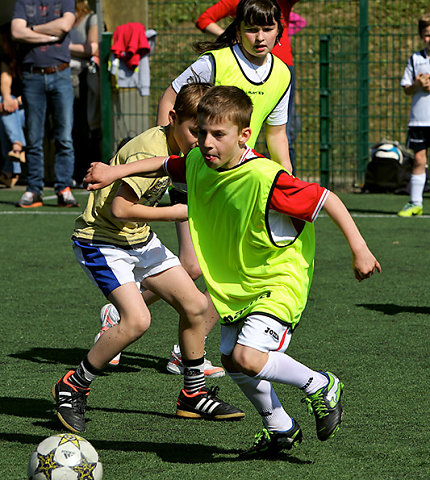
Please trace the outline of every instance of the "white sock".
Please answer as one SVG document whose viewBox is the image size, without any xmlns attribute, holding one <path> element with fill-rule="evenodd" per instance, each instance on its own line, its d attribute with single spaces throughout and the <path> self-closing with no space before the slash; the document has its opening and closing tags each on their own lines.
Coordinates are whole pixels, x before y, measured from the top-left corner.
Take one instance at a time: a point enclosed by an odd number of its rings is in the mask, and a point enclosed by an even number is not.
<svg viewBox="0 0 430 480">
<path fill-rule="evenodd" d="M 237 384 L 244 394 L 251 402 L 257 410 L 261 417 L 264 425 L 269 431 L 283 432 L 291 429 L 293 425 L 291 417 L 284 410 L 270 382 L 263 380 L 258 380 L 243 373 L 230 373 L 228 372 L 233 381 Z"/>
<path fill-rule="evenodd" d="M 410 202 L 416 205 L 422 206 L 423 200 L 423 193 L 426 181 L 426 174 L 417 174 L 419 175 L 412 174 L 410 181 Z"/>
<path fill-rule="evenodd" d="M 321 388 L 327 385 L 327 377 L 318 372 L 312 370 L 285 354 L 280 352 L 269 352 L 268 360 L 263 369 L 253 378 L 257 379 L 266 380 L 291 385 L 303 390 L 306 395 L 314 393 Z"/>
</svg>

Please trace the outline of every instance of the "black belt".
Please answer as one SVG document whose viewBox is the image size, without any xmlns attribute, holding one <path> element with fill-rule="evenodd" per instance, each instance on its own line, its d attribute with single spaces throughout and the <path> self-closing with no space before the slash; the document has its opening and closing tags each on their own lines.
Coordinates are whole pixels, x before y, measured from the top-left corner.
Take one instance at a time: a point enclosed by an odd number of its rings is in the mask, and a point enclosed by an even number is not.
<svg viewBox="0 0 430 480">
<path fill-rule="evenodd" d="M 37 74 L 51 74 L 62 71 L 68 68 L 69 68 L 69 63 L 65 62 L 55 66 L 41 67 L 34 66 L 30 65 L 24 65 L 23 68 L 24 71 Z"/>
</svg>

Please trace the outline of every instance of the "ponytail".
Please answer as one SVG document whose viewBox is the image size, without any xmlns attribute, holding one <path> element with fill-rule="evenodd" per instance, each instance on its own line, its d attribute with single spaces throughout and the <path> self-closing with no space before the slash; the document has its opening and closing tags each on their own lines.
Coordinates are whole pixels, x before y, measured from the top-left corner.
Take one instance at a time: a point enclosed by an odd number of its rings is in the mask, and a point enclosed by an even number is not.
<svg viewBox="0 0 430 480">
<path fill-rule="evenodd" d="M 193 46 L 194 50 L 200 55 L 201 55 L 211 50 L 218 50 L 227 47 L 231 47 L 237 43 L 237 36 L 238 24 L 236 18 L 225 30 L 222 34 L 217 37 L 215 41 L 208 41 L 196 42 Z"/>
</svg>

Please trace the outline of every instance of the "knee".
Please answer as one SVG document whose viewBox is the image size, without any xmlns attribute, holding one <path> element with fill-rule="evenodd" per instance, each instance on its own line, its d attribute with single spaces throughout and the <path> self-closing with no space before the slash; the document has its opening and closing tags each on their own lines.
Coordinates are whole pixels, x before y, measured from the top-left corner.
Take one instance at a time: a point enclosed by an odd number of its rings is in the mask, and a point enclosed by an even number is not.
<svg viewBox="0 0 430 480">
<path fill-rule="evenodd" d="M 198 294 L 194 295 L 192 302 L 187 302 L 183 307 L 185 316 L 189 323 L 192 324 L 201 323 L 203 320 L 205 315 L 208 310 L 208 300 L 204 294 L 199 291 L 198 290 Z"/>
<path fill-rule="evenodd" d="M 249 349 L 239 349 L 235 348 L 231 357 L 232 363 L 237 370 L 249 376 L 254 376 L 258 374 L 261 370 L 260 355 L 255 355 L 253 350 Z"/>
<path fill-rule="evenodd" d="M 121 321 L 118 325 L 131 342 L 133 342 L 140 338 L 149 328 L 151 320 L 150 315 L 144 313 L 140 314 L 127 315 L 121 314 Z"/>
</svg>

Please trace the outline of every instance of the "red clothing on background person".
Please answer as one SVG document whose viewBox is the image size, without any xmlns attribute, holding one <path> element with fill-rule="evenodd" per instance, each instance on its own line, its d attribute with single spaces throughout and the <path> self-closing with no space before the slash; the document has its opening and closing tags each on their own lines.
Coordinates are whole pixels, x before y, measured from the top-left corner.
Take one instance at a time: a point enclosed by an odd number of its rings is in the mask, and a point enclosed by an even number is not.
<svg viewBox="0 0 430 480">
<path fill-rule="evenodd" d="M 288 31 L 288 21 L 291 10 L 294 5 L 299 0 L 278 0 L 278 4 L 282 13 L 282 22 L 284 27 L 284 31 L 279 43 L 276 44 L 271 53 L 275 55 L 288 65 L 293 66 L 293 56 Z M 201 14 L 196 22 L 196 26 L 203 32 L 209 24 L 218 22 L 221 19 L 229 16 L 234 18 L 236 15 L 236 8 L 240 0 L 220 0 Z"/>
<path fill-rule="evenodd" d="M 115 30 L 113 36 L 113 42 L 111 50 L 115 57 L 123 59 L 129 69 L 133 70 L 137 67 L 142 56 L 148 54 L 150 51 L 150 46 L 146 36 L 144 25 L 138 22 L 132 22 L 118 26 Z"/>
</svg>

